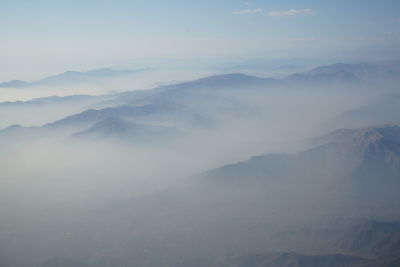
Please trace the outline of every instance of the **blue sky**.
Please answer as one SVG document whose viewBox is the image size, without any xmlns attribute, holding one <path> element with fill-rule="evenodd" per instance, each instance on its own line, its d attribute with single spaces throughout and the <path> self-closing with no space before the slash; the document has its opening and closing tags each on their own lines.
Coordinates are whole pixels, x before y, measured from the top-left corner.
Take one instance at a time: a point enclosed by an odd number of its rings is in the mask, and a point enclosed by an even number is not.
<svg viewBox="0 0 400 267">
<path fill-rule="evenodd" d="M 210 60 L 288 58 L 315 58 L 360 60 L 364 58 L 369 59 L 388 59 L 396 57 L 400 46 L 400 0 L 339 0 L 335 1 L 321 0 L 271 0 L 267 1 L 207 0 L 198 1 L 184 0 L 148 0 L 144 1 L 110 0 L 65 1 L 49 0 L 24 1 L 20 0 L 0 0 L 0 33 L 2 37 L 0 44 L 1 72 L 8 75 L 45 72 L 51 69 L 59 70 L 72 68 L 78 69 L 109 65 L 113 66 L 126 65 L 135 60 L 160 59 Z"/>
</svg>

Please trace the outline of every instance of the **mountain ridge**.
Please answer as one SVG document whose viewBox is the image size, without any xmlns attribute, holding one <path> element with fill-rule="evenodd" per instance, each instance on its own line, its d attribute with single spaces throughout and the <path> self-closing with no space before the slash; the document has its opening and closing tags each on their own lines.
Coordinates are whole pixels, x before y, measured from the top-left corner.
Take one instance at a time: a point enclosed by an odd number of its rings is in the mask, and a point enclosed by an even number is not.
<svg viewBox="0 0 400 267">
<path fill-rule="evenodd" d="M 210 171 L 206 173 L 206 176 L 226 176 L 241 177 L 245 176 L 266 177 L 273 175 L 285 177 L 289 175 L 288 170 L 294 168 L 299 168 L 299 166 L 318 166 L 318 168 L 329 168 L 347 170 L 352 170 L 352 176 L 362 180 L 367 176 L 371 179 L 381 181 L 378 174 L 382 169 L 391 170 L 393 174 L 392 180 L 400 184 L 400 180 L 395 178 L 400 176 L 400 126 L 396 125 L 388 125 L 354 129 L 341 129 L 333 132 L 325 136 L 317 138 L 319 142 L 324 141 L 323 143 L 309 149 L 296 154 L 266 154 L 250 158 L 248 161 L 226 165 Z M 373 168 L 379 168 L 379 172 L 374 172 L 367 166 L 373 166 Z M 370 171 L 371 175 L 367 175 Z"/>
<path fill-rule="evenodd" d="M 55 85 L 75 83 L 93 81 L 91 80 L 97 79 L 110 78 L 120 76 L 125 76 L 134 74 L 154 70 L 150 68 L 137 69 L 135 70 L 126 69 L 118 70 L 113 70 L 109 68 L 102 68 L 86 71 L 68 71 L 58 74 L 46 77 L 42 79 L 30 82 L 19 80 L 13 80 L 6 82 L 0 83 L 0 88 L 6 88 L 10 87 L 15 88 L 21 88 L 25 87 Z"/>
</svg>

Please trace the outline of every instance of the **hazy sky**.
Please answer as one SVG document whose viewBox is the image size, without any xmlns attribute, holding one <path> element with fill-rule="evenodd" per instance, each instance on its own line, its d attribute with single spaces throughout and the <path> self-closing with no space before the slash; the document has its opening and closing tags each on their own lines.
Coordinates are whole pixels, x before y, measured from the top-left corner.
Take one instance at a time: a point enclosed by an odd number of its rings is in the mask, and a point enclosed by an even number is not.
<svg viewBox="0 0 400 267">
<path fill-rule="evenodd" d="M 28 78 L 71 69 L 84 69 L 108 66 L 128 66 L 140 59 L 207 59 L 211 60 L 246 59 L 292 57 L 358 58 L 385 59 L 397 56 L 400 45 L 400 0 L 338 0 L 334 1 L 308 0 L 272 0 L 266 1 L 214 0 L 130 0 L 67 0 L 0 0 L 0 54 L 1 62 L 0 67 L 1 79 L 10 78 Z"/>
</svg>

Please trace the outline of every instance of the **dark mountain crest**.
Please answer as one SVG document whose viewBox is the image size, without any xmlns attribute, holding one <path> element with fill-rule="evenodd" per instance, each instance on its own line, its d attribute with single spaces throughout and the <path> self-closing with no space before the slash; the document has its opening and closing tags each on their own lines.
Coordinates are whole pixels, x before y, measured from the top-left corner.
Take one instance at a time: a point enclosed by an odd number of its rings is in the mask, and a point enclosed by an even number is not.
<svg viewBox="0 0 400 267">
<path fill-rule="evenodd" d="M 167 114 L 171 112 L 179 112 L 180 108 L 175 106 L 166 104 L 162 105 L 158 104 L 147 104 L 140 106 L 124 106 L 112 107 L 100 109 L 90 109 L 80 113 L 69 116 L 65 118 L 46 125 L 44 126 L 56 126 L 66 124 L 75 123 L 79 123 L 94 122 L 113 117 L 141 116 L 145 116 L 159 114 Z"/>
<path fill-rule="evenodd" d="M 324 142 L 326 143 L 303 153 L 308 154 L 313 153 L 320 156 L 325 155 L 331 155 L 330 161 L 338 160 L 338 165 L 342 165 L 348 163 L 352 171 L 352 176 L 357 179 L 364 181 L 370 180 L 384 184 L 383 178 L 396 181 L 396 177 L 400 177 L 400 126 L 396 125 L 381 125 L 381 126 L 361 128 L 357 129 L 340 129 L 322 137 L 316 139 L 318 143 Z"/>
<path fill-rule="evenodd" d="M 282 81 L 286 82 L 305 83 L 327 82 L 342 83 L 351 83 L 349 84 L 358 83 L 362 83 L 361 79 L 355 75 L 349 72 L 345 71 L 335 71 L 337 72 L 319 73 L 315 73 L 311 72 L 307 73 L 299 73 L 287 76 Z"/>
<path fill-rule="evenodd" d="M 276 80 L 268 78 L 262 78 L 245 74 L 239 73 L 231 73 L 229 74 L 223 74 L 210 76 L 191 81 L 178 83 L 169 85 L 161 86 L 160 89 L 164 91 L 167 90 L 186 90 L 206 88 L 211 88 L 215 90 L 219 89 L 234 88 L 261 86 L 269 83 L 276 82 Z"/>
<path fill-rule="evenodd" d="M 300 175 L 304 168 L 318 172 L 321 171 L 340 172 L 341 174 L 353 176 L 356 180 L 361 179 L 361 181 L 371 180 L 384 185 L 384 178 L 399 183 L 400 171 L 400 126 L 394 125 L 381 126 L 356 129 L 341 129 L 322 137 L 318 138 L 318 142 L 322 144 L 308 150 L 293 155 L 289 154 L 268 154 L 252 158 L 248 161 L 224 166 L 206 173 L 206 177 L 220 177 L 234 179 L 245 180 L 249 177 L 258 178 L 268 178 L 277 177 L 281 178 Z"/>
<path fill-rule="evenodd" d="M 351 72 L 356 70 L 360 71 L 361 70 L 366 71 L 370 71 L 377 70 L 377 67 L 372 64 L 368 63 L 356 63 L 352 64 L 342 63 L 335 63 L 335 64 L 320 66 L 313 69 L 307 72 L 309 74 L 313 75 L 325 73 L 331 73 L 340 71 L 344 71 Z"/>
<path fill-rule="evenodd" d="M 396 142 L 400 142 L 400 126 L 395 124 L 385 124 L 372 127 L 367 127 L 355 129 L 342 128 L 334 131 L 328 134 L 314 139 L 315 143 L 334 143 L 338 144 L 343 143 L 351 143 L 352 146 L 367 146 L 372 143 L 376 143 L 383 140 Z"/>
<path fill-rule="evenodd" d="M 170 127 L 132 122 L 116 116 L 110 116 L 101 120 L 85 130 L 75 133 L 70 137 L 73 139 L 82 139 L 80 140 L 96 138 L 97 139 L 113 138 L 122 141 L 133 141 L 135 142 L 168 140 L 172 139 L 181 134 L 177 129 Z"/>
<path fill-rule="evenodd" d="M 398 79 L 400 72 L 400 61 L 383 61 L 385 62 L 363 63 L 353 63 L 355 64 L 338 63 L 330 65 L 320 66 L 310 70 L 307 74 L 313 75 L 326 74 L 330 74 L 340 72 L 347 72 L 352 74 L 362 79 L 369 80 L 379 78 L 381 77 Z"/>
<path fill-rule="evenodd" d="M 265 178 L 269 176 L 273 176 L 277 178 L 284 177 L 295 164 L 296 157 L 294 155 L 286 154 L 267 154 L 254 157 L 245 162 L 240 162 L 232 164 L 227 165 L 222 167 L 211 170 L 205 173 L 205 176 L 211 179 L 220 178 L 224 178 L 229 177 L 229 181 L 241 181 L 244 177 L 248 177 L 250 173 L 253 179 L 259 179 Z"/>
<path fill-rule="evenodd" d="M 116 116 L 109 116 L 93 125 L 91 128 L 94 131 L 107 129 L 111 131 L 117 131 L 121 132 L 129 130 L 134 127 L 139 125 L 133 123 L 129 123 L 126 121 Z"/>
</svg>

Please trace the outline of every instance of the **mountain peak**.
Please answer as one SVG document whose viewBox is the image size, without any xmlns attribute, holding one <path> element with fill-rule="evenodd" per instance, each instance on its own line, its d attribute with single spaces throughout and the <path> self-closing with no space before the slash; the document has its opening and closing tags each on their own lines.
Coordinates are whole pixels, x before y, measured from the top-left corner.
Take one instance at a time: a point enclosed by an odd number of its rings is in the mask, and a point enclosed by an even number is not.
<svg viewBox="0 0 400 267">
<path fill-rule="evenodd" d="M 77 138 L 116 138 L 121 140 L 125 139 L 135 141 L 139 140 L 142 141 L 150 140 L 154 141 L 165 138 L 171 138 L 177 135 L 178 131 L 174 128 L 159 126 L 150 125 L 139 123 L 131 122 L 121 118 L 117 116 L 110 116 L 101 120 L 86 130 L 73 134 L 72 137 Z"/>
<path fill-rule="evenodd" d="M 202 83 L 208 85 L 218 85 L 225 82 L 234 83 L 241 83 L 258 81 L 262 81 L 263 79 L 258 77 L 240 73 L 231 73 L 227 74 L 224 74 L 211 76 L 199 79 L 193 82 Z"/>
<path fill-rule="evenodd" d="M 352 169 L 352 176 L 358 180 L 374 182 L 373 184 L 377 183 L 386 184 L 382 181 L 391 181 L 397 183 L 399 182 L 398 178 L 400 170 L 400 126 L 396 125 L 384 125 L 380 126 L 354 129 L 341 129 L 325 136 L 321 138 L 325 144 L 306 152 L 309 154 L 313 153 L 322 157 L 322 155 L 335 155 L 335 159 L 342 164 L 349 164 Z"/>
<path fill-rule="evenodd" d="M 258 77 L 240 73 L 231 73 L 227 74 L 223 74 L 210 76 L 187 82 L 166 86 L 168 88 L 172 88 L 177 89 L 175 88 L 183 89 L 188 90 L 186 89 L 203 88 L 234 88 L 251 86 L 262 85 L 268 82 L 275 81 L 272 79 L 266 79 Z"/>
<path fill-rule="evenodd" d="M 331 71 L 325 72 L 313 71 L 305 73 L 297 73 L 289 76 L 284 79 L 284 81 L 293 82 L 297 83 L 300 82 L 312 83 L 319 82 L 330 82 L 348 83 L 352 84 L 361 82 L 361 80 L 355 75 L 345 70 L 338 70 L 336 71 Z"/>
<path fill-rule="evenodd" d="M 321 141 L 339 143 L 346 143 L 350 142 L 354 144 L 369 144 L 378 142 L 383 140 L 395 142 L 400 142 L 400 126 L 393 124 L 387 124 L 370 127 L 361 128 L 353 129 L 348 129 L 344 128 L 342 129 L 336 130 L 320 138 Z"/>
</svg>

